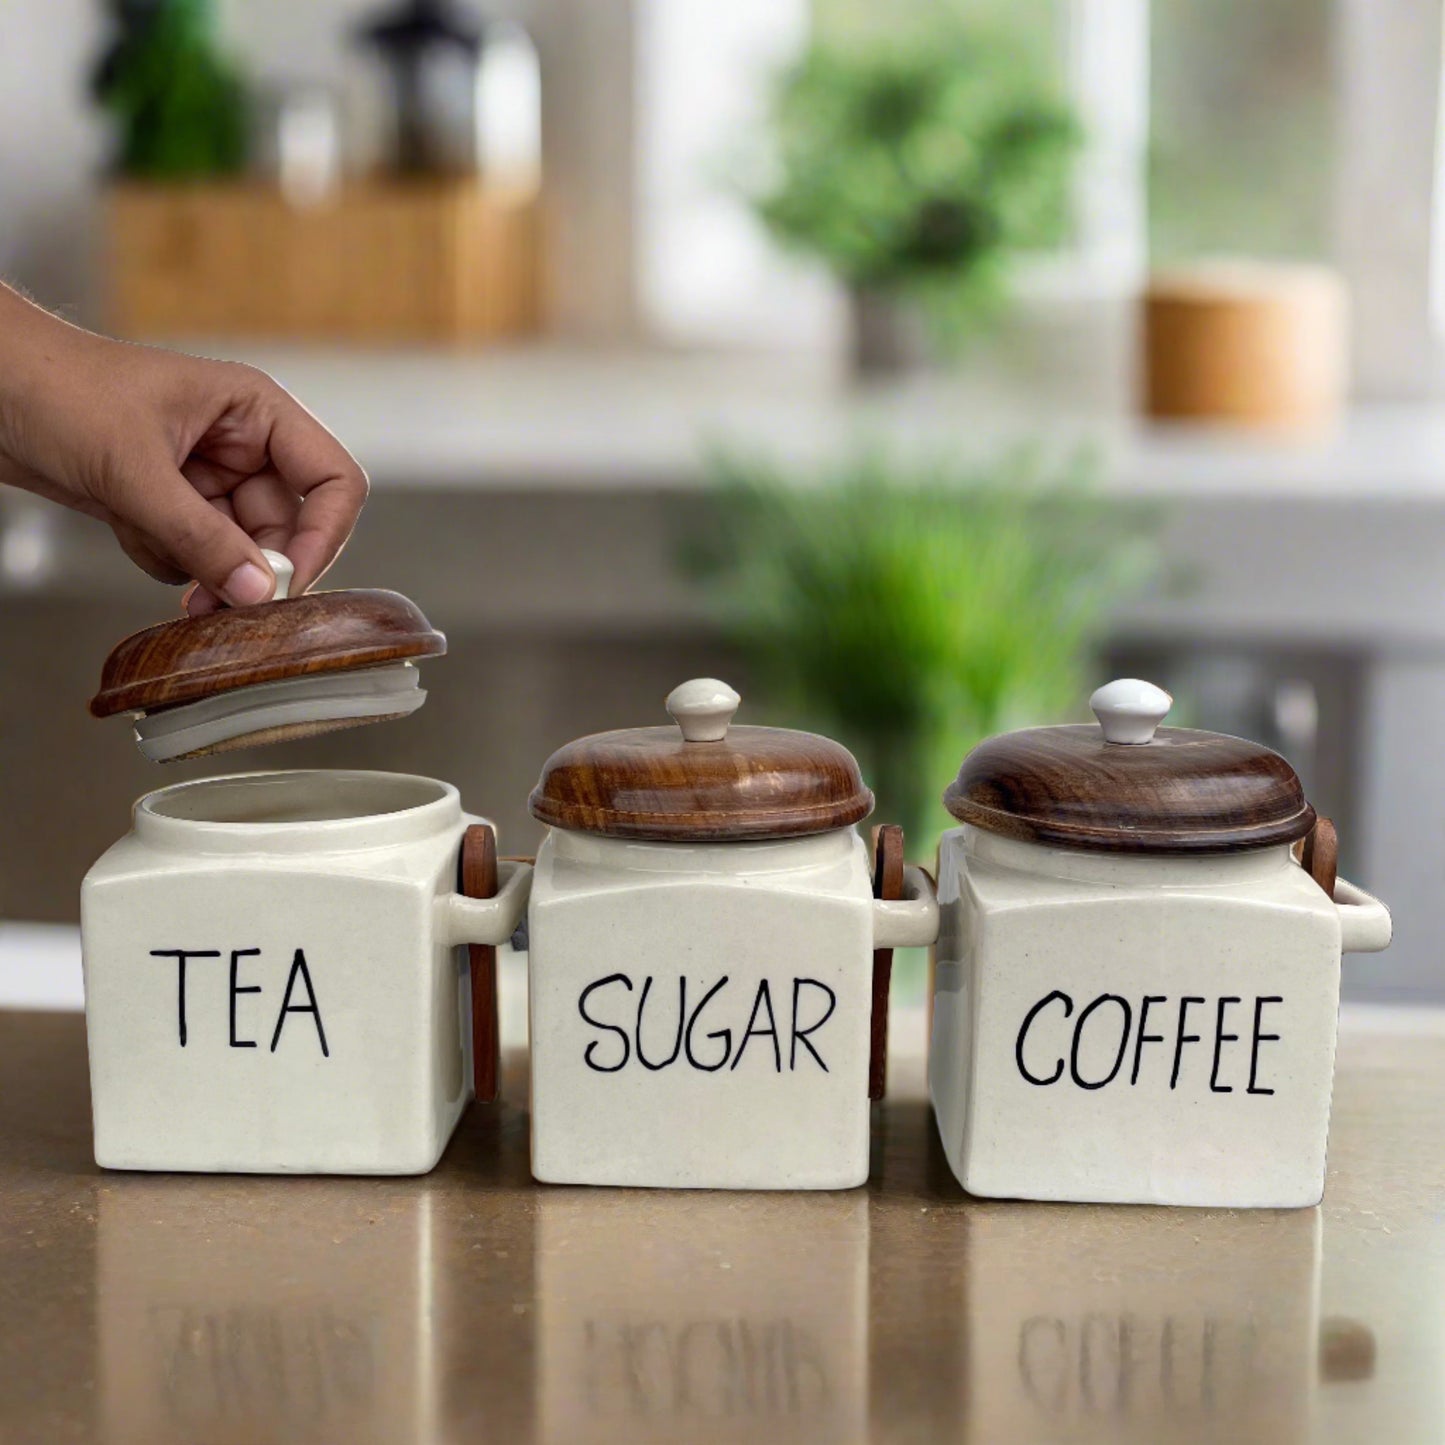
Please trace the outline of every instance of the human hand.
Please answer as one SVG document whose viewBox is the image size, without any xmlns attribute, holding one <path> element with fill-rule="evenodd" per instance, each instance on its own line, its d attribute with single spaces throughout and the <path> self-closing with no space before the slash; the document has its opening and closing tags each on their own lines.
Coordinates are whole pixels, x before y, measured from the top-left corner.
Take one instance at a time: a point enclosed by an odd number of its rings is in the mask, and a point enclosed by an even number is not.
<svg viewBox="0 0 1445 1445">
<path fill-rule="evenodd" d="M 329 568 L 349 536 L 368 492 L 365 473 L 333 435 L 280 386 L 255 368 L 110 340 L 73 327 L 0 285 L 0 479 L 97 518 L 109 524 L 127 555 L 153 577 L 169 583 L 198 582 L 185 601 L 191 614 L 269 600 L 275 581 L 260 548 L 282 551 L 294 564 L 293 595 L 306 590 Z"/>
</svg>

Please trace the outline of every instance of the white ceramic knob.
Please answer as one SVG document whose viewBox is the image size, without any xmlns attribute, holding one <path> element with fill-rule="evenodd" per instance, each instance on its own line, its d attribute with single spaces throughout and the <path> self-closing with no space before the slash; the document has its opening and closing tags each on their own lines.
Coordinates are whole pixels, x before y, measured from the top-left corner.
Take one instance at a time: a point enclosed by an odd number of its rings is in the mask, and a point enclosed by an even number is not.
<svg viewBox="0 0 1445 1445">
<path fill-rule="evenodd" d="M 272 600 L 282 600 L 287 598 L 294 573 L 293 563 L 282 553 L 268 549 L 262 549 L 262 553 L 272 570 L 275 577 L 275 589 Z"/>
<path fill-rule="evenodd" d="M 705 678 L 687 681 L 676 688 L 666 698 L 666 709 L 679 726 L 685 740 L 691 742 L 716 742 L 725 738 L 732 719 L 740 703 L 740 695 L 726 683 L 715 679 Z"/>
<path fill-rule="evenodd" d="M 1172 696 L 1154 684 L 1137 679 L 1119 679 L 1102 686 L 1092 694 L 1090 705 L 1098 720 L 1107 743 L 1125 745 L 1143 745 L 1152 741 L 1156 730 L 1167 714 L 1172 704 Z"/>
</svg>

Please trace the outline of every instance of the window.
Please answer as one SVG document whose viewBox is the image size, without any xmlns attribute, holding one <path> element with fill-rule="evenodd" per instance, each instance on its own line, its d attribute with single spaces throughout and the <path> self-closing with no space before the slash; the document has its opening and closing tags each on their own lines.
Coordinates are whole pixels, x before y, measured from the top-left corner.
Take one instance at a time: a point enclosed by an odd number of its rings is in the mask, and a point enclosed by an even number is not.
<svg viewBox="0 0 1445 1445">
<path fill-rule="evenodd" d="M 1334 0 L 1153 0 L 1150 22 L 1148 217 L 1151 257 L 1164 262 L 1211 253 L 1321 260 L 1331 256 L 1336 107 L 1333 86 Z"/>
</svg>

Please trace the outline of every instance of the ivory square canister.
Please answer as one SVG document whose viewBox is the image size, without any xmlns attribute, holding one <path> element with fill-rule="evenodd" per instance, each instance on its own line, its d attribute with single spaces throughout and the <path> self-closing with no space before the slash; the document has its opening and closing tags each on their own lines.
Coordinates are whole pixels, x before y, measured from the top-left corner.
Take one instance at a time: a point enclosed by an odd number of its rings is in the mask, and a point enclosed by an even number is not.
<svg viewBox="0 0 1445 1445">
<path fill-rule="evenodd" d="M 873 805 L 850 754 L 825 738 L 782 730 L 728 725 L 739 698 L 725 685 L 705 678 L 677 688 L 667 702 L 679 727 L 628 730 L 580 740 L 553 754 L 532 797 L 533 812 L 552 827 L 539 852 L 529 914 L 533 1173 L 549 1182 L 697 1188 L 846 1188 L 863 1183 L 868 1172 L 875 949 L 932 940 L 937 911 L 928 879 L 916 869 L 901 870 L 903 898 L 875 899 L 867 846 L 852 827 Z"/>
<path fill-rule="evenodd" d="M 944 834 L 939 855 L 939 928 L 929 1084 L 944 1148 L 963 1187 L 979 1196 L 1245 1207 L 1294 1207 L 1318 1203 L 1323 1189 L 1342 952 L 1386 947 L 1390 916 L 1379 903 L 1334 874 L 1333 831 L 1305 802 L 1298 778 L 1283 758 L 1254 744 L 1214 734 L 1157 728 L 1171 700 L 1156 688 L 1130 680 L 1094 694 L 1101 726 L 1045 728 L 989 740 L 971 754 L 946 799 L 963 826 Z M 1306 838 L 1308 869 L 1290 850 Z"/>
<path fill-rule="evenodd" d="M 422 1173 L 434 1166 L 472 1092 L 473 1026 L 467 955 L 461 945 L 505 942 L 524 909 L 529 870 L 510 864 L 507 883 L 495 898 L 469 900 L 456 892 L 460 850 L 469 825 L 454 787 L 433 780 L 381 773 L 301 772 L 242 775 L 185 784 L 148 795 L 137 804 L 133 830 L 93 866 L 82 887 L 82 939 L 97 1163 L 110 1168 L 239 1172 Z"/>
<path fill-rule="evenodd" d="M 872 917 L 868 860 L 862 839 L 847 829 L 791 843 L 701 846 L 680 850 L 553 833 L 539 852 L 529 936 L 533 960 L 531 1004 L 533 1171 L 541 1179 L 678 1186 L 847 1188 L 866 1180 L 869 1153 Z"/>
<path fill-rule="evenodd" d="M 495 1098 L 497 1069 L 495 945 L 507 940 L 524 912 L 531 869 L 509 864 L 501 887 L 492 827 L 463 813 L 456 789 L 442 782 L 390 773 L 312 770 L 220 777 L 158 790 L 136 803 L 131 831 L 96 863 L 82 884 L 81 912 L 96 1158 L 106 1168 L 252 1172 L 423 1173 L 436 1163 L 469 1096 Z M 95 716 L 129 715 L 143 755 L 158 763 L 405 716 L 423 704 L 415 663 L 445 653 L 445 639 L 408 598 L 380 589 L 355 589 L 289 597 L 292 563 L 281 553 L 265 553 L 277 583 L 270 602 L 175 619 L 124 638 L 108 656 L 91 710 Z"/>
</svg>

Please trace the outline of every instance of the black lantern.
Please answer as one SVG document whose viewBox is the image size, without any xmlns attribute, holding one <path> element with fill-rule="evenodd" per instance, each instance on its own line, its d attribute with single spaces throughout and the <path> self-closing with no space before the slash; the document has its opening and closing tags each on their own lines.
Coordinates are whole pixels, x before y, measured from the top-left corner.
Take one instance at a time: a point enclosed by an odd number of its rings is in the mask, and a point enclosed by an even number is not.
<svg viewBox="0 0 1445 1445">
<path fill-rule="evenodd" d="M 450 0 L 409 0 L 398 9 L 378 16 L 362 25 L 357 38 L 380 51 L 393 79 L 395 114 L 395 168 L 404 173 L 454 173 L 475 171 L 479 165 L 477 99 L 480 61 L 484 43 L 483 23 L 458 9 Z"/>
</svg>

